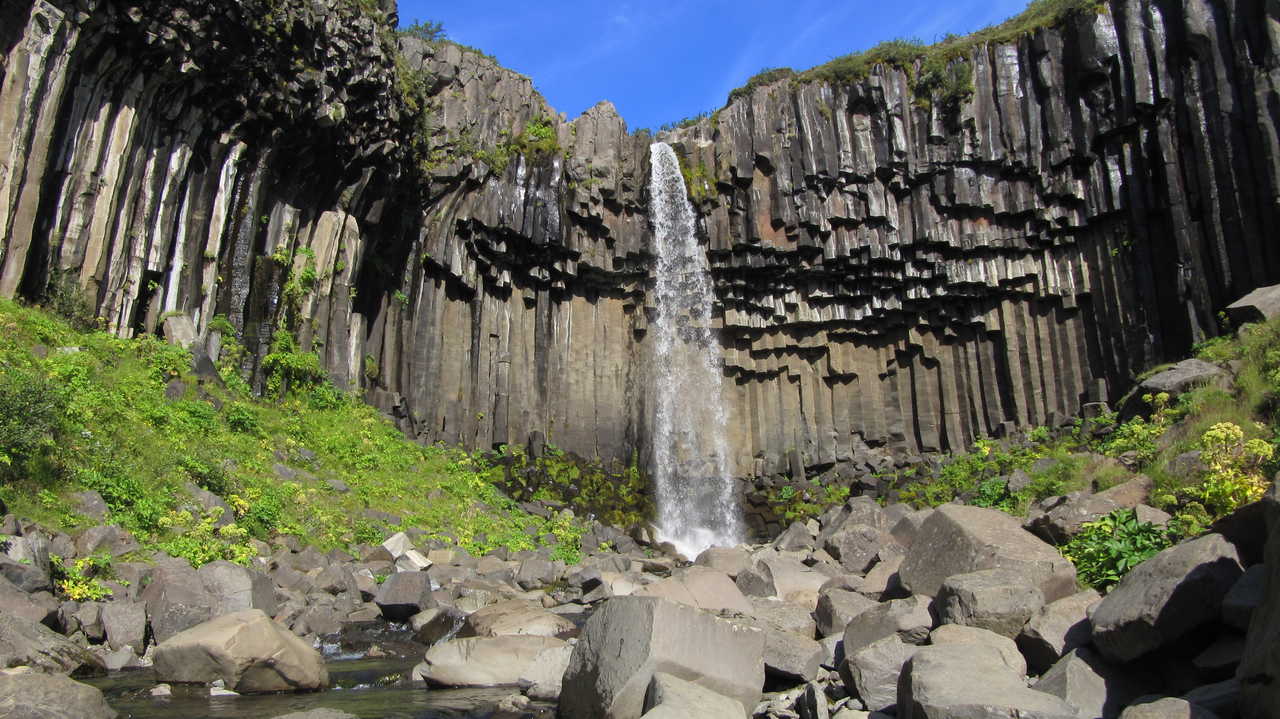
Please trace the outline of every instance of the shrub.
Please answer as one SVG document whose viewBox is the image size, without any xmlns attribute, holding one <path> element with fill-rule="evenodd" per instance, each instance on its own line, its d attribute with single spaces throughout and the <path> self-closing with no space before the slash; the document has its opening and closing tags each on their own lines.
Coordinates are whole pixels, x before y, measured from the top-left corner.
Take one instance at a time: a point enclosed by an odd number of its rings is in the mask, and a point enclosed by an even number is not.
<svg viewBox="0 0 1280 719">
<path fill-rule="evenodd" d="M 228 427 L 234 431 L 253 436 L 262 436 L 262 431 L 257 412 L 250 404 L 243 402 L 229 402 L 224 406 L 223 415 Z"/>
<path fill-rule="evenodd" d="M 444 40 L 448 38 L 440 22 L 416 20 L 413 24 L 407 26 L 398 30 L 402 35 L 419 39 L 429 43 L 433 43 Z"/>
<path fill-rule="evenodd" d="M 1138 416 L 1118 426 L 1101 447 L 1103 453 L 1114 457 L 1133 452 L 1139 465 L 1146 465 L 1154 459 L 1158 452 L 1156 442 L 1164 433 L 1176 418 L 1176 412 L 1169 407 L 1169 395 L 1165 393 L 1153 394 L 1145 394 L 1142 399 L 1153 409 L 1149 419 Z"/>
<path fill-rule="evenodd" d="M 106 554 L 98 554 L 77 559 L 68 564 L 60 555 L 50 555 L 51 571 L 53 582 L 58 591 L 68 599 L 75 602 L 101 601 L 110 597 L 111 593 L 99 578 L 111 576 L 111 557 Z"/>
<path fill-rule="evenodd" d="M 1098 589 L 1104 589 L 1116 583 L 1134 567 L 1170 545 L 1171 541 L 1166 531 L 1150 523 L 1139 522 L 1134 509 L 1119 509 L 1098 520 L 1083 524 L 1080 532 L 1061 548 L 1062 554 L 1074 564 L 1081 582 Z"/>
<path fill-rule="evenodd" d="M 28 460 L 51 449 L 63 430 L 63 419 L 68 401 L 67 394 L 56 387 L 37 369 L 0 368 L 0 477 L 18 473 Z"/>
<path fill-rule="evenodd" d="M 162 521 L 162 525 L 173 533 L 170 538 L 160 543 L 159 548 L 171 556 L 187 559 L 192 566 L 197 568 L 212 561 L 225 560 L 246 566 L 256 553 L 247 543 L 249 532 L 233 523 L 218 527 L 216 523 L 223 510 L 219 507 L 208 511 L 198 519 L 186 510 L 169 513 Z"/>
<path fill-rule="evenodd" d="M 1163 505 L 1176 504 L 1172 526 L 1183 536 L 1192 536 L 1201 532 L 1211 523 L 1262 497 L 1267 485 L 1262 469 L 1273 456 L 1274 447 L 1265 440 L 1256 438 L 1246 440 L 1244 430 L 1234 423 L 1222 422 L 1211 426 L 1200 438 L 1201 460 L 1205 467 L 1200 482 L 1177 490 L 1175 499 L 1165 496 L 1157 498 Z"/>
<path fill-rule="evenodd" d="M 274 397 L 282 397 L 291 392 L 304 392 L 328 380 L 317 353 L 300 351 L 290 333 L 284 330 L 277 330 L 273 336 L 270 353 L 263 358 L 263 366 L 267 381 L 267 392 Z"/>
</svg>

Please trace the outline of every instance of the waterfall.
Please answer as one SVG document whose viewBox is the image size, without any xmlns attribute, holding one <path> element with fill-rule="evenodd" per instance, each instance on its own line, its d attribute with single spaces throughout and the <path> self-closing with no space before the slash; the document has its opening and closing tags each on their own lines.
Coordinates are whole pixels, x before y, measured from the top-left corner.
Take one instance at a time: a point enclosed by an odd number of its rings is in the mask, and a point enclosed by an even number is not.
<svg viewBox="0 0 1280 719">
<path fill-rule="evenodd" d="M 651 144 L 650 214 L 656 259 L 652 297 L 654 314 L 649 326 L 652 350 L 649 394 L 652 417 L 652 432 L 650 472 L 654 480 L 659 541 L 669 541 L 690 560 L 710 546 L 731 546 L 743 541 L 741 511 L 736 502 L 728 462 L 727 419 L 722 393 L 722 373 L 719 346 L 710 322 L 714 295 L 707 257 L 696 239 L 694 210 L 687 198 L 686 189 L 674 150 L 664 142 Z"/>
</svg>

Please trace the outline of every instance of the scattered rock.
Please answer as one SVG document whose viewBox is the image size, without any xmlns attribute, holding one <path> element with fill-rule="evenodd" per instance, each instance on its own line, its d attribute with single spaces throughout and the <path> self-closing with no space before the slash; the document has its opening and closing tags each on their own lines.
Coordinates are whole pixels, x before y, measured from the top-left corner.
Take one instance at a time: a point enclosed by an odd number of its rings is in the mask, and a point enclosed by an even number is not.
<svg viewBox="0 0 1280 719">
<path fill-rule="evenodd" d="M 814 614 L 819 635 L 825 637 L 843 633 L 845 628 L 853 618 L 879 603 L 857 592 L 831 588 L 820 595 Z"/>
<path fill-rule="evenodd" d="M 1020 675 L 1026 675 L 1027 663 L 1014 642 L 1006 637 L 984 629 L 954 624 L 945 624 L 933 630 L 930 634 L 929 643 L 933 645 L 958 644 L 980 644 L 992 647 L 999 651 L 1006 665 Z"/>
<path fill-rule="evenodd" d="M 1088 618 L 1088 609 L 1102 598 L 1095 590 L 1089 589 L 1045 605 L 1028 621 L 1016 639 L 1018 647 L 1026 658 L 1029 668 L 1036 674 L 1042 673 L 1061 657 L 1072 649 L 1088 645 L 1092 637 L 1092 626 Z"/>
<path fill-rule="evenodd" d="M 1118 715 L 1124 707 L 1147 692 L 1147 688 L 1122 668 L 1109 664 L 1098 655 L 1086 648 L 1076 648 L 1067 653 L 1044 674 L 1033 686 L 1035 690 L 1054 695 L 1080 710 L 1081 716 L 1110 718 Z"/>
<path fill-rule="evenodd" d="M 7 613 L 0 613 L 0 668 L 30 666 L 38 671 L 57 674 L 90 675 L 103 673 L 103 667 L 100 661 L 91 653 L 41 624 Z"/>
<path fill-rule="evenodd" d="M 690 606 L 713 611 L 727 609 L 748 614 L 752 612 L 752 606 L 733 581 L 724 573 L 707 567 L 693 566 L 677 575 L 643 587 L 635 595 L 659 597 Z"/>
<path fill-rule="evenodd" d="M 1212 712 L 1197 706 L 1181 698 L 1166 697 L 1149 701 L 1144 701 L 1130 705 L 1120 715 L 1120 719 L 1218 719 L 1217 715 Z"/>
<path fill-rule="evenodd" d="M 382 584 L 374 600 L 386 619 L 393 622 L 403 622 L 422 611 L 437 604 L 432 595 L 433 588 L 428 572 L 401 572 L 392 575 Z"/>
<path fill-rule="evenodd" d="M 844 632 L 844 651 L 847 656 L 882 638 L 895 635 L 908 644 L 921 644 L 925 642 L 934 623 L 927 598 L 914 596 L 906 599 L 894 600 L 878 605 L 859 614 L 850 621 Z"/>
<path fill-rule="evenodd" d="M 1017 717 L 1021 719 L 1080 719 L 1076 710 L 1060 698 L 1027 688 L 1022 676 L 1008 667 L 997 649 L 979 644 L 951 644 L 920 647 L 905 664 L 899 682 L 897 713 L 898 719 L 936 719 L 970 717 Z"/>
<path fill-rule="evenodd" d="M 845 687 L 850 693 L 860 697 L 868 709 L 875 711 L 892 711 L 897 702 L 898 680 L 904 665 L 920 647 L 913 644 L 906 644 L 896 634 L 879 639 L 848 654 L 840 668 Z"/>
<path fill-rule="evenodd" d="M 516 635 L 529 635 L 566 639 L 576 634 L 576 626 L 565 618 L 522 600 L 510 600 L 482 608 L 467 616 L 457 636 L 462 637 L 490 637 Z"/>
</svg>

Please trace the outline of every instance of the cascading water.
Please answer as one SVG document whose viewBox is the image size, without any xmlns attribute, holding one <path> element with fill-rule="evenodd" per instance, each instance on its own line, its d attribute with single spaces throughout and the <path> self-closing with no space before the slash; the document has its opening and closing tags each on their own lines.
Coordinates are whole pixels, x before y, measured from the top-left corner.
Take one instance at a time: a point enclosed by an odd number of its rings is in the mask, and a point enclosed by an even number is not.
<svg viewBox="0 0 1280 719">
<path fill-rule="evenodd" d="M 734 498 L 733 481 L 728 468 L 727 418 L 721 392 L 722 374 L 717 340 L 711 326 L 713 287 L 707 259 L 695 236 L 695 217 L 674 151 L 666 143 L 651 144 L 650 217 L 654 232 L 656 261 L 653 292 L 654 317 L 649 325 L 653 351 L 649 392 L 652 411 L 652 453 L 650 471 L 654 479 L 659 540 L 670 542 L 690 560 L 710 546 L 732 546 L 742 541 L 741 511 Z"/>
</svg>

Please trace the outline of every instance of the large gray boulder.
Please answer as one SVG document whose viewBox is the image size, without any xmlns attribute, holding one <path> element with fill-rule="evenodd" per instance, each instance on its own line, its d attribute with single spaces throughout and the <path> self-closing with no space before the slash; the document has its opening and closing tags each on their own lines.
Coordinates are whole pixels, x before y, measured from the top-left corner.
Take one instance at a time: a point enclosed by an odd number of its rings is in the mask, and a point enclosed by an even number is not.
<svg viewBox="0 0 1280 719">
<path fill-rule="evenodd" d="M 905 664 L 920 647 L 916 645 L 904 643 L 896 634 L 880 639 L 847 654 L 839 670 L 846 689 L 850 694 L 858 696 L 870 711 L 892 711 L 897 702 L 898 679 Z"/>
<path fill-rule="evenodd" d="M 856 592 L 836 588 L 824 591 L 820 596 L 814 614 L 819 635 L 825 637 L 843 633 L 845 628 L 854 617 L 878 605 L 876 601 Z"/>
<path fill-rule="evenodd" d="M 207 621 L 214 616 L 213 606 L 218 602 L 206 589 L 198 574 L 183 561 L 183 565 L 166 565 L 158 568 L 152 573 L 150 582 L 139 597 L 144 601 L 153 635 L 158 644 L 187 629 Z"/>
<path fill-rule="evenodd" d="M 1171 697 L 1165 697 L 1148 701 L 1143 701 L 1135 703 L 1126 708 L 1120 715 L 1120 719 L 1219 719 L 1215 713 L 1185 700 L 1181 698 Z"/>
<path fill-rule="evenodd" d="M 1139 397 L 1146 394 L 1167 393 L 1173 398 L 1194 388 L 1220 382 L 1226 378 L 1227 374 L 1222 368 L 1199 359 L 1184 359 L 1167 369 L 1142 380 L 1134 394 Z"/>
<path fill-rule="evenodd" d="M 1096 590 L 1089 589 L 1045 605 L 1028 621 L 1016 638 L 1018 647 L 1026 658 L 1031 671 L 1037 674 L 1041 673 L 1072 649 L 1090 644 L 1092 634 L 1092 626 L 1088 617 L 1088 609 L 1102 599 Z"/>
<path fill-rule="evenodd" d="M 655 672 L 646 694 L 644 719 L 689 719 L 695 717 L 699 719 L 743 719 L 743 709 L 739 702 L 716 693 L 706 688 L 663 672 Z"/>
<path fill-rule="evenodd" d="M 222 559 L 204 565 L 197 570 L 197 574 L 212 600 L 211 615 L 218 616 L 247 609 L 259 609 L 271 617 L 277 613 L 277 603 L 271 578 L 260 572 Z"/>
<path fill-rule="evenodd" d="M 1026 675 L 1027 664 L 1025 659 L 1018 650 L 1016 644 L 1009 638 L 981 628 L 952 624 L 944 624 L 930 632 L 929 645 L 964 644 L 980 644 L 992 647 L 999 651 L 1006 665 L 1020 675 Z"/>
<path fill-rule="evenodd" d="M 436 644 L 426 652 L 423 663 L 415 669 L 415 675 L 435 686 L 462 687 L 479 687 L 537 685 L 545 688 L 559 686 L 573 648 L 565 641 L 551 637 L 528 635 L 506 635 L 508 636 L 457 638 Z"/>
<path fill-rule="evenodd" d="M 1235 547 L 1220 535 L 1209 534 L 1164 550 L 1131 570 L 1097 606 L 1091 617 L 1093 642 L 1106 657 L 1114 661 L 1127 662 L 1168 644 L 1195 628 L 1220 616 L 1222 598 L 1243 573 Z"/>
<path fill-rule="evenodd" d="M 1236 674 L 1240 681 L 1240 714 L 1243 719 L 1272 719 L 1275 707 L 1280 706 L 1280 485 L 1272 484 L 1263 500 L 1267 529 L 1267 538 L 1264 550 L 1265 562 L 1264 593 L 1260 604 L 1252 611 L 1244 652 Z"/>
<path fill-rule="evenodd" d="M 695 561 L 696 565 L 709 567 L 723 572 L 735 580 L 740 573 L 750 568 L 752 563 L 751 555 L 743 547 L 711 547 L 700 554 Z"/>
<path fill-rule="evenodd" d="M 529 635 L 566 639 L 576 634 L 576 626 L 568 619 L 522 600 L 510 600 L 482 608 L 467 616 L 456 636 L 463 638 L 470 637 L 490 637 L 516 635 Z"/>
<path fill-rule="evenodd" d="M 714 611 L 726 609 L 747 614 L 753 612 L 751 604 L 727 574 L 707 567 L 693 566 L 671 577 L 649 584 L 634 593 L 638 596 L 648 596 L 657 597 L 694 607 Z"/>
<path fill-rule="evenodd" d="M 847 572 L 864 573 L 874 561 L 880 548 L 885 542 L 888 535 L 883 529 L 868 525 L 850 521 L 845 523 L 827 538 L 822 546 L 825 551 L 840 562 L 841 567 Z"/>
<path fill-rule="evenodd" d="M 56 615 L 59 604 L 50 593 L 45 592 L 30 594 L 19 588 L 0 574 L 0 615 L 16 616 L 37 623 L 50 622 Z"/>
<path fill-rule="evenodd" d="M 1051 546 L 1023 529 L 1016 519 L 1001 511 L 954 504 L 949 504 L 938 508 L 925 519 L 898 572 L 902 584 L 913 593 L 936 597 L 945 579 L 953 575 L 986 569 L 1001 568 L 1019 572 L 1041 591 L 1046 601 L 1052 601 L 1076 592 L 1076 578 L 1073 566 Z"/>
<path fill-rule="evenodd" d="M 1272 285 L 1255 289 L 1229 305 L 1225 308 L 1225 312 L 1232 325 L 1239 326 L 1247 323 L 1264 322 L 1280 314 L 1280 285 Z"/>
<path fill-rule="evenodd" d="M 674 602 L 648 597 L 617 597 L 602 603 L 583 628 L 564 677 L 559 714 L 564 719 L 637 719 L 643 713 L 644 697 L 655 671 L 664 671 L 737 701 L 745 711 L 756 707 L 764 681 L 764 634 L 760 630 L 735 624 Z"/>
<path fill-rule="evenodd" d="M 205 684 L 221 679 L 228 689 L 241 693 L 252 693 L 318 690 L 328 686 L 329 680 L 327 669 L 319 652 L 259 610 L 251 609 L 222 616 L 183 631 L 160 643 L 154 652 L 154 670 L 158 681 Z"/>
<path fill-rule="evenodd" d="M 119 715 L 108 706 L 100 690 L 64 676 L 30 672 L 8 675 L 0 674 L 0 716 L 10 719 L 114 719 Z"/>
<path fill-rule="evenodd" d="M 1043 596 L 1038 587 L 1032 585 L 1022 574 L 1009 569 L 997 568 L 954 575 L 944 580 L 936 601 L 940 622 L 982 628 L 1010 638 L 1017 636 L 1026 623 L 1044 604 Z"/>
<path fill-rule="evenodd" d="M 1139 697 L 1148 693 L 1149 688 L 1123 668 L 1108 663 L 1100 656 L 1086 648 L 1077 648 L 1070 651 L 1041 676 L 1033 686 L 1035 690 L 1057 696 L 1078 709 L 1083 717 L 1107 719 L 1118 716 L 1124 707 Z"/>
<path fill-rule="evenodd" d="M 905 599 L 895 600 L 880 604 L 857 615 L 846 626 L 843 639 L 846 656 L 882 638 L 895 635 L 908 644 L 924 644 L 934 623 L 927 597 L 914 596 Z"/>
<path fill-rule="evenodd" d="M 899 679 L 897 719 L 1080 719 L 1076 710 L 1060 698 L 1027 688 L 1023 677 L 1009 668 L 997 648 L 978 644 L 950 644 L 920 647 L 906 663 Z"/>
<path fill-rule="evenodd" d="M 394 573 L 382 584 L 374 600 L 385 618 L 392 622 L 404 622 L 423 610 L 436 606 L 437 602 L 432 595 L 433 587 L 428 572 L 418 571 Z"/>
<path fill-rule="evenodd" d="M 813 680 L 817 676 L 820 666 L 826 657 L 826 650 L 820 643 L 812 639 L 766 625 L 763 629 L 765 636 L 764 661 L 767 675 L 787 681 L 802 682 Z"/>
<path fill-rule="evenodd" d="M 127 646 L 140 656 L 145 650 L 146 628 L 147 624 L 146 609 L 143 603 L 118 600 L 103 604 L 100 617 L 109 646 L 115 651 Z"/>
<path fill-rule="evenodd" d="M 1104 496 L 1087 492 L 1074 492 L 1064 496 L 1046 499 L 1031 511 L 1024 525 L 1026 529 L 1042 539 L 1055 545 L 1063 544 L 1080 531 L 1083 524 L 1094 521 L 1120 508 L 1119 504 Z"/>
<path fill-rule="evenodd" d="M 41 672 L 78 675 L 103 673 L 102 663 L 93 654 L 43 625 L 12 614 L 0 613 L 0 669 L 21 666 L 29 666 Z"/>
</svg>

